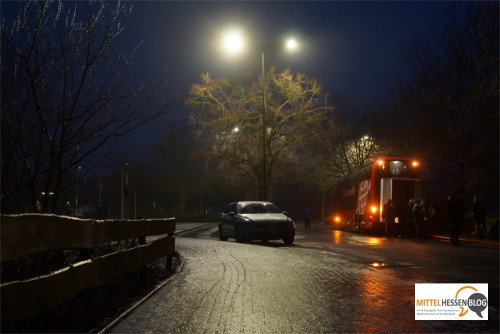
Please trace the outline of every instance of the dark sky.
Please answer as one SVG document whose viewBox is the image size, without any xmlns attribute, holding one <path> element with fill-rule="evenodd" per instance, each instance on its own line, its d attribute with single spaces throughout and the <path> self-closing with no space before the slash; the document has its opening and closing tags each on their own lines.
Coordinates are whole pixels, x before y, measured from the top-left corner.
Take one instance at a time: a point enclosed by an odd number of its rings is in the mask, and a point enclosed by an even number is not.
<svg viewBox="0 0 500 334">
<path fill-rule="evenodd" d="M 200 74 L 207 71 L 217 76 L 260 72 L 260 51 L 251 48 L 241 57 L 228 58 L 220 48 L 220 33 L 232 26 L 239 26 L 254 43 L 261 45 L 277 44 L 292 34 L 299 41 L 299 49 L 296 53 L 275 52 L 266 55 L 266 65 L 276 64 L 278 70 L 288 67 L 295 72 L 302 72 L 323 82 L 326 91 L 333 95 L 346 95 L 354 104 L 363 105 L 374 99 L 383 102 L 388 100 L 390 88 L 398 74 L 405 74 L 405 65 L 395 56 L 402 41 L 419 32 L 430 38 L 430 27 L 438 28 L 444 23 L 451 1 L 317 1 L 302 2 L 296 1 L 255 1 L 251 2 L 235 1 L 134 1 L 131 15 L 124 23 L 124 31 L 114 45 L 118 52 L 126 54 L 142 42 L 136 56 L 140 79 L 146 83 L 163 79 L 168 80 L 168 94 L 178 97 L 184 96 L 192 84 L 198 82 Z M 148 150 L 155 137 L 155 133 L 169 120 L 185 119 L 190 110 L 184 107 L 132 134 L 123 144 L 135 150 Z"/>
<path fill-rule="evenodd" d="M 374 99 L 382 102 L 388 99 L 389 88 L 398 74 L 404 74 L 405 67 L 395 55 L 403 39 L 412 37 L 414 32 L 419 32 L 430 38 L 430 27 L 439 28 L 444 22 L 450 2 L 440 1 L 339 1 L 305 2 L 280 1 L 272 2 L 194 2 L 140 1 L 134 3 L 132 14 L 126 22 L 125 29 L 119 41 L 119 47 L 125 52 L 142 41 L 136 60 L 142 76 L 148 81 L 161 77 L 168 79 L 170 88 L 179 95 L 185 94 L 191 84 L 197 82 L 201 73 L 207 71 L 217 76 L 260 71 L 260 54 L 258 50 L 249 50 L 239 58 L 229 58 L 221 52 L 219 44 L 220 33 L 229 26 L 237 25 L 257 44 L 276 44 L 291 34 L 298 39 L 301 49 L 294 54 L 279 52 L 266 55 L 266 65 L 275 64 L 280 69 L 289 67 L 294 71 L 302 72 L 321 81 L 329 93 L 347 95 L 352 102 L 362 104 Z M 138 138 L 141 146 L 152 141 L 154 131 L 149 127 L 136 133 L 133 137 Z M 187 108 L 180 108 L 172 117 L 188 114 Z M 166 118 L 158 121 L 152 128 L 157 128 Z"/>
</svg>

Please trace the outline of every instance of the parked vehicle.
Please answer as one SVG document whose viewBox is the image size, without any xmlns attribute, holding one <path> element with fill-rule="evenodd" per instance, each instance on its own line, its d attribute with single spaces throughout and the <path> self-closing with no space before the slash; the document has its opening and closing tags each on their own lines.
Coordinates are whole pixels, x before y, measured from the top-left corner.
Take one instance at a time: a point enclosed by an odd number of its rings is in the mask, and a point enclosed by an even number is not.
<svg viewBox="0 0 500 334">
<path fill-rule="evenodd" d="M 262 240 L 264 241 L 282 239 L 285 244 L 289 245 L 293 243 L 295 236 L 295 223 L 286 212 L 282 211 L 272 203 L 260 201 L 243 201 L 229 204 L 225 209 L 221 216 L 221 220 L 219 226 L 219 239 L 224 242 L 230 237 L 235 238 L 237 242 L 244 242 L 254 240 Z"/>
</svg>

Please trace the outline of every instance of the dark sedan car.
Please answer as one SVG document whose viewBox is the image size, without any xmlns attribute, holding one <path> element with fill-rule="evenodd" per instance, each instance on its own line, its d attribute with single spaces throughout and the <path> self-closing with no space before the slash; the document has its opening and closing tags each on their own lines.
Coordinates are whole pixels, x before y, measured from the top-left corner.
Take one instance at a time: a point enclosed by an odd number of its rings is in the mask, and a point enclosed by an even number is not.
<svg viewBox="0 0 500 334">
<path fill-rule="evenodd" d="M 285 244 L 289 245 L 293 243 L 295 235 L 295 224 L 291 218 L 284 212 L 279 209 L 273 204 L 269 202 L 251 201 L 235 202 L 228 205 L 221 216 L 221 221 L 219 225 L 219 236 L 220 240 L 225 241 L 230 237 L 235 238 L 237 242 L 242 242 L 254 240 L 263 240 L 265 241 L 278 239 L 282 239 Z"/>
</svg>

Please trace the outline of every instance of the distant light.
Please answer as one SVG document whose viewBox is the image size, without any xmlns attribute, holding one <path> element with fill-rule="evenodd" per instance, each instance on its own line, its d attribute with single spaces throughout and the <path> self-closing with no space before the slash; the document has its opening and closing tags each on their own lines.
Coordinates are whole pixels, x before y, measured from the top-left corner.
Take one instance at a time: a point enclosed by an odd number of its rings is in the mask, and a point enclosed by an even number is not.
<svg viewBox="0 0 500 334">
<path fill-rule="evenodd" d="M 419 166 L 419 162 L 417 161 L 413 161 L 412 164 L 413 167 L 418 167 Z"/>
<path fill-rule="evenodd" d="M 371 138 L 367 135 L 366 135 L 361 139 L 366 140 L 370 139 Z"/>
<path fill-rule="evenodd" d="M 232 55 L 240 53 L 244 48 L 244 39 L 243 34 L 238 30 L 234 29 L 230 31 L 229 31 L 224 34 L 222 44 L 223 42 L 223 47 L 227 53 Z"/>
<path fill-rule="evenodd" d="M 297 49 L 298 45 L 298 44 L 295 39 L 291 39 L 287 40 L 286 44 L 286 48 L 290 50 L 294 50 Z"/>
<path fill-rule="evenodd" d="M 376 263 L 371 263 L 370 266 L 375 267 L 382 267 L 387 265 L 385 263 L 381 263 L 375 262 Z"/>
<path fill-rule="evenodd" d="M 233 128 L 232 132 L 235 133 L 239 132 L 239 127 L 234 127 L 236 128 Z"/>
</svg>

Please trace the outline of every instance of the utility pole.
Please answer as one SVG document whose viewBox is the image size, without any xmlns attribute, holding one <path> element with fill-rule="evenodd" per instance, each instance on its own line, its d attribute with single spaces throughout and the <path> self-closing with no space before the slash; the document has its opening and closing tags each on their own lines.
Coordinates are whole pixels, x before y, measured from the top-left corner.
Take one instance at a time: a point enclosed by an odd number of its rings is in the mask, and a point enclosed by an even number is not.
<svg viewBox="0 0 500 334">
<path fill-rule="evenodd" d="M 127 219 L 128 217 L 128 199 L 129 191 L 128 170 L 128 164 L 124 163 L 122 167 L 121 188 L 121 219 Z"/>
</svg>

